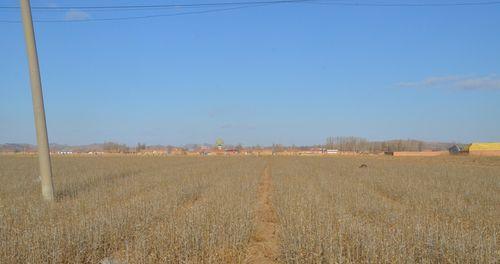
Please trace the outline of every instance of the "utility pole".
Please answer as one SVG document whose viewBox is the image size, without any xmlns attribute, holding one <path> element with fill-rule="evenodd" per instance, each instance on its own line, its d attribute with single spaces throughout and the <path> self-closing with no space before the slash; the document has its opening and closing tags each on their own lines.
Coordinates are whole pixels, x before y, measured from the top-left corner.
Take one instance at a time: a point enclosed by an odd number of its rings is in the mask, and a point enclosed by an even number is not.
<svg viewBox="0 0 500 264">
<path fill-rule="evenodd" d="M 44 107 L 41 80 L 34 32 L 31 11 L 30 0 L 20 0 L 21 6 L 21 12 L 25 38 L 29 65 L 33 105 L 35 124 L 36 129 L 40 175 L 42 187 L 42 195 L 45 201 L 54 201 L 54 196 L 49 145 L 48 140 Z"/>
</svg>

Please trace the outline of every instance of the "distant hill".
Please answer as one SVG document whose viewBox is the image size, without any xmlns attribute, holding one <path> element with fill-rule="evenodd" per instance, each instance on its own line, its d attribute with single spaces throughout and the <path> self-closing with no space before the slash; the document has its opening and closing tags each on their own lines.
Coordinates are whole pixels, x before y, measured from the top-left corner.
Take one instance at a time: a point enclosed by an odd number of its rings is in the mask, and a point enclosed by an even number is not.
<svg viewBox="0 0 500 264">
<path fill-rule="evenodd" d="M 10 143 L 6 143 L 4 144 L 0 144 L 0 152 L 29 152 L 36 151 L 36 146 L 29 144 Z"/>
</svg>

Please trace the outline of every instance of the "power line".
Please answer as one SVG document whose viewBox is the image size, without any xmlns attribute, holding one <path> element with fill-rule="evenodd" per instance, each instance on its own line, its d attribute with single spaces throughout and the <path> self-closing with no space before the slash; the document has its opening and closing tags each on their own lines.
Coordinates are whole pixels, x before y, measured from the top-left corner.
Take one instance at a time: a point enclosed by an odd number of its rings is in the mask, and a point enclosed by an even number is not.
<svg viewBox="0 0 500 264">
<path fill-rule="evenodd" d="M 62 11 L 80 9 L 85 9 L 89 8 L 93 11 L 101 10 L 102 11 L 110 11 L 114 8 L 121 8 L 122 11 L 127 11 L 148 8 L 151 10 L 156 10 L 181 7 L 199 7 L 232 6 L 234 7 L 211 9 L 207 10 L 183 12 L 166 14 L 145 15 L 137 16 L 118 17 L 110 18 L 90 18 L 70 20 L 66 19 L 35 20 L 34 22 L 62 23 L 104 21 L 117 21 L 132 20 L 153 18 L 166 17 L 189 15 L 220 12 L 269 5 L 278 4 L 297 3 L 309 1 L 317 1 L 315 0 L 274 0 L 272 1 L 257 1 L 235 2 L 223 2 L 199 4 L 182 4 L 176 5 L 172 4 L 166 5 L 149 5 L 105 6 L 67 7 L 32 7 L 33 9 L 57 11 Z M 0 23 L 20 23 L 20 21 L 14 20 L 0 20 Z M 14 9 L 18 7 L 5 7 L 7 9 Z M 0 6 L 0 10 L 4 7 Z"/>
<path fill-rule="evenodd" d="M 315 0 L 272 0 L 274 1 L 267 0 L 269 1 L 253 1 L 231 2 L 216 2 L 212 3 L 184 4 L 173 4 L 151 5 L 123 5 L 101 6 L 75 6 L 53 7 L 32 7 L 33 10 L 69 10 L 73 9 L 88 10 L 113 9 L 111 10 L 122 9 L 151 9 L 174 8 L 197 7 L 231 6 L 241 5 L 260 4 L 271 4 L 292 3 L 310 1 L 317 1 Z M 0 6 L 0 9 L 17 9 L 20 7 L 14 6 Z"/>
<path fill-rule="evenodd" d="M 398 3 L 378 2 L 372 3 L 350 2 L 345 2 L 332 0 L 327 2 L 320 2 L 323 0 L 268 0 L 264 1 L 225 2 L 191 4 L 176 4 L 154 5 L 124 5 L 102 6 L 76 6 L 54 7 L 32 7 L 32 9 L 40 11 L 65 11 L 74 10 L 101 11 L 110 11 L 117 10 L 126 11 L 141 10 L 154 11 L 175 8 L 197 8 L 225 6 L 230 6 L 232 7 L 212 9 L 197 11 L 193 11 L 165 14 L 159 14 L 135 16 L 100 18 L 90 18 L 70 20 L 66 19 L 56 19 L 36 20 L 33 22 L 62 23 L 104 21 L 116 21 L 133 20 L 166 17 L 200 14 L 221 12 L 226 11 L 271 5 L 297 3 L 335 6 L 368 7 L 437 7 L 460 6 L 475 6 L 500 5 L 500 1 L 464 2 L 436 3 Z M 13 6 L 0 6 L 0 10 L 11 10 L 20 8 Z M 14 20 L 0 20 L 0 23 L 20 23 L 20 21 Z"/>
<path fill-rule="evenodd" d="M 500 1 L 487 1 L 483 2 L 465 2 L 443 3 L 396 3 L 378 2 L 370 3 L 348 2 L 337 2 L 333 3 L 329 2 L 312 2 L 308 4 L 326 5 L 343 6 L 378 7 L 441 7 L 464 6 L 481 6 L 496 5 L 500 5 Z"/>
<path fill-rule="evenodd" d="M 292 3 L 312 2 L 316 2 L 319 0 L 269 0 L 267 1 L 253 1 L 231 2 L 225 2 L 182 4 L 172 4 L 150 5 L 122 5 L 100 6 L 70 6 L 52 7 L 44 6 L 32 7 L 33 10 L 58 10 L 65 11 L 73 9 L 88 10 L 98 10 L 105 9 L 103 10 L 134 9 L 153 9 L 176 8 L 199 7 L 228 6 L 242 5 L 259 4 L 269 4 Z M 401 3 L 379 2 L 365 3 L 367 2 L 348 2 L 336 1 L 334 2 L 321 2 L 321 4 L 344 6 L 380 6 L 423 7 L 470 6 L 495 5 L 499 5 L 500 1 L 461 2 L 439 3 Z M 19 9 L 19 6 L 0 6 L 0 9 Z"/>
<path fill-rule="evenodd" d="M 115 18 L 94 18 L 96 19 L 91 18 L 78 20 L 62 20 L 58 19 L 50 20 L 37 20 L 33 22 L 54 23 L 60 23 L 83 22 L 108 21 L 115 21 L 132 20 L 153 18 L 178 16 L 199 14 L 212 13 L 241 9 L 254 7 L 258 7 L 266 5 L 270 5 L 271 3 L 268 4 L 251 5 L 245 6 L 240 6 L 228 8 L 211 9 L 207 10 L 175 13 L 167 14 L 148 15 L 140 16 L 119 17 Z M 0 20 L 0 23 L 20 23 L 20 21 L 12 20 Z"/>
</svg>

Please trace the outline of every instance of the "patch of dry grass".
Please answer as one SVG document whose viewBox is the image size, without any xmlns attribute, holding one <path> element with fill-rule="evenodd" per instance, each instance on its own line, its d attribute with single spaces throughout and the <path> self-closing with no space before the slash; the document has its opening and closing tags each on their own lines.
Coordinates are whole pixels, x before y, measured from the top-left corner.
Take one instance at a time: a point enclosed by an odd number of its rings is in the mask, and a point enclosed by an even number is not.
<svg viewBox="0 0 500 264">
<path fill-rule="evenodd" d="M 31 157 L 0 156 L 0 167 L 0 263 L 97 263 L 105 258 L 113 259 L 129 263 L 233 263 L 240 262 L 245 253 L 245 247 L 253 227 L 252 211 L 256 198 L 255 194 L 260 176 L 265 164 L 263 160 L 252 158 L 241 159 L 208 158 L 98 157 L 56 157 L 53 162 L 58 201 L 52 205 L 41 201 L 36 169 L 37 161 Z"/>
<path fill-rule="evenodd" d="M 281 224 L 282 261 L 288 263 L 469 263 L 497 263 L 499 259 L 498 237 L 500 228 L 500 159 L 474 159 L 463 157 L 431 158 L 412 158 L 350 157 L 346 158 L 279 158 L 274 161 L 272 173 L 276 192 L 274 200 Z M 359 168 L 360 164 L 367 164 L 368 168 Z"/>
<path fill-rule="evenodd" d="M 223 157 L 177 158 L 117 156 L 103 157 L 57 157 L 53 159 L 57 202 L 52 204 L 42 202 L 37 174 L 37 161 L 34 157 L 0 156 L 0 263 L 98 263 L 106 258 L 126 263 L 240 263 L 249 258 L 251 235 L 267 228 L 255 228 L 258 223 L 259 197 L 273 202 L 266 207 L 276 212 L 277 220 L 272 222 L 280 261 L 284 263 L 498 263 L 500 258 L 498 239 L 500 225 L 500 158 L 450 157 L 419 158 L 369 157 Z M 261 177 L 266 165 L 270 165 L 269 177 Z M 269 190 L 259 196 L 258 184 Z"/>
</svg>

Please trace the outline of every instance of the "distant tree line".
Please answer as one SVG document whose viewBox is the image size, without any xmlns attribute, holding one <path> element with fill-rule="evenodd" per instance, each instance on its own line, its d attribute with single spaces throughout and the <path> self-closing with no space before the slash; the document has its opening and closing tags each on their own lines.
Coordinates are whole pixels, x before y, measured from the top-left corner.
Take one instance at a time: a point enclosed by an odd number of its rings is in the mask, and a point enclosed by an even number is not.
<svg viewBox="0 0 500 264">
<path fill-rule="evenodd" d="M 239 151 L 247 150 L 256 151 L 260 151 L 264 149 L 272 149 L 273 152 L 294 151 L 307 151 L 313 148 L 336 149 L 341 151 L 375 153 L 386 152 L 403 151 L 446 150 L 453 145 L 453 143 L 437 142 L 430 142 L 408 139 L 404 140 L 372 141 L 359 137 L 328 137 L 323 144 L 298 146 L 294 145 L 288 146 L 280 144 L 273 144 L 269 146 L 264 146 L 256 145 L 243 147 L 242 144 L 232 145 L 225 145 L 224 149 L 235 149 Z M 135 146 L 129 147 L 127 145 L 114 142 L 106 142 L 102 144 L 94 144 L 79 146 L 74 146 L 51 144 L 51 150 L 56 151 L 70 151 L 82 153 L 101 151 L 109 153 L 126 153 L 139 152 L 151 149 L 161 149 L 169 153 L 175 150 L 183 149 L 184 150 L 196 150 L 202 146 L 212 148 L 212 144 L 194 144 L 186 145 L 182 148 L 168 145 L 147 145 L 143 143 L 139 143 Z M 27 144 L 20 144 L 9 143 L 5 144 L 0 144 L 0 152 L 32 152 L 36 151 L 36 146 Z"/>
<path fill-rule="evenodd" d="M 146 144 L 144 144 L 138 143 L 136 148 L 136 152 L 140 152 L 147 149 L 145 148 L 147 147 Z"/>
<path fill-rule="evenodd" d="M 324 147 L 328 149 L 336 149 L 340 151 L 363 152 L 386 152 L 405 151 L 442 150 L 446 150 L 450 145 L 446 143 L 435 143 L 409 139 L 405 140 L 373 141 L 358 137 L 327 137 Z"/>
<path fill-rule="evenodd" d="M 129 152 L 129 148 L 127 145 L 123 144 L 116 143 L 112 142 L 105 142 L 103 145 L 103 149 L 105 152 L 112 153 L 127 153 Z"/>
</svg>

